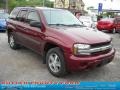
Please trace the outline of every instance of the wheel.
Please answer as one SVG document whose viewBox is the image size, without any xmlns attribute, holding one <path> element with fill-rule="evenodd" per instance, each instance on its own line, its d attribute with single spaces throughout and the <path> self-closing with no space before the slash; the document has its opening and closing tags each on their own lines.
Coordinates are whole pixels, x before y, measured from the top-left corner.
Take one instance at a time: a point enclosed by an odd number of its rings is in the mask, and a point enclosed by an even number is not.
<svg viewBox="0 0 120 90">
<path fill-rule="evenodd" d="M 60 48 L 56 47 L 57 48 L 53 48 L 49 50 L 46 56 L 46 60 L 47 66 L 48 69 L 51 74 L 57 77 L 61 77 L 65 75 L 66 75 L 67 71 L 66 73 L 66 67 L 64 57 L 62 51 L 61 52 Z"/>
<path fill-rule="evenodd" d="M 8 36 L 8 40 L 9 44 L 10 47 L 15 50 L 20 48 L 20 45 L 16 43 L 14 37 L 12 33 L 11 32 Z"/>
<path fill-rule="evenodd" d="M 114 28 L 112 31 L 113 35 L 114 34 L 116 33 L 116 29 Z"/>
</svg>

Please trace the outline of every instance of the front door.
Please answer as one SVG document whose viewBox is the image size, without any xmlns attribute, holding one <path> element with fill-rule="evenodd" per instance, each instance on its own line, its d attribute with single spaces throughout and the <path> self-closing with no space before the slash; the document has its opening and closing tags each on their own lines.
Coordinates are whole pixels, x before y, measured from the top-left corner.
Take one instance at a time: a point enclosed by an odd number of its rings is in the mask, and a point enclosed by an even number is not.
<svg viewBox="0 0 120 90">
<path fill-rule="evenodd" d="M 40 17 L 38 13 L 36 13 L 38 12 L 34 10 L 30 10 L 27 15 L 26 19 L 26 23 L 23 29 L 26 42 L 27 42 L 26 45 L 27 47 L 32 49 L 37 52 L 41 52 L 41 45 L 43 41 L 44 37 L 44 34 L 41 29 L 42 28 L 30 26 L 30 22 L 34 22 L 32 21 L 39 22 L 41 25 Z"/>
</svg>

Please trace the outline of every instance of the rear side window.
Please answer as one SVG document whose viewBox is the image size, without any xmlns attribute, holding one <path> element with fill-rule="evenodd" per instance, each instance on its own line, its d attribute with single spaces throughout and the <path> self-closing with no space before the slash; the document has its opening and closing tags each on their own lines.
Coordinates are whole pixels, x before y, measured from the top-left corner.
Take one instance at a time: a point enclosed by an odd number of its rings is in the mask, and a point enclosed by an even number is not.
<svg viewBox="0 0 120 90">
<path fill-rule="evenodd" d="M 27 15 L 27 10 L 21 10 L 17 16 L 17 20 L 23 22 L 25 21 L 26 13 Z"/>
<path fill-rule="evenodd" d="M 38 13 L 36 11 L 32 11 L 28 13 L 28 15 L 27 19 L 28 23 L 32 21 L 40 22 L 40 19 Z"/>
<path fill-rule="evenodd" d="M 16 19 L 16 17 L 19 11 L 19 9 L 15 8 L 11 13 L 9 17 L 11 19 Z"/>
</svg>

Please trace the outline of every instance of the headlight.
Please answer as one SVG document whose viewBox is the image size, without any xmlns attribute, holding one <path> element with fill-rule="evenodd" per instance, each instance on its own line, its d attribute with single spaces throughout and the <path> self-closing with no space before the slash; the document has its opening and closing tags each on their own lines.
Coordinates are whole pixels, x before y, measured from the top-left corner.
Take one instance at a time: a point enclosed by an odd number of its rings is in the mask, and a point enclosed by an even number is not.
<svg viewBox="0 0 120 90">
<path fill-rule="evenodd" d="M 74 44 L 73 49 L 74 56 L 75 55 L 90 55 L 90 53 L 88 53 L 85 51 L 90 49 L 90 45 L 84 44 Z"/>
</svg>

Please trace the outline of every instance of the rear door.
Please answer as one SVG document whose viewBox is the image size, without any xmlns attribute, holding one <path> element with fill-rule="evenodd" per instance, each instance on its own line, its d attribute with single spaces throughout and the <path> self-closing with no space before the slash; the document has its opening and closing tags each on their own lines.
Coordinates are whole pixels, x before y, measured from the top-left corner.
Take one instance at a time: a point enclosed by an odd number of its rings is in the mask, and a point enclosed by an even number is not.
<svg viewBox="0 0 120 90">
<path fill-rule="evenodd" d="M 25 26 L 26 28 L 26 24 L 25 20 L 28 10 L 26 9 L 21 9 L 16 18 L 17 22 L 16 23 L 16 34 L 18 41 L 17 39 L 18 43 L 19 43 L 25 46 L 26 46 L 27 41 L 26 38 L 25 34 L 26 32 L 24 30 Z"/>
</svg>

